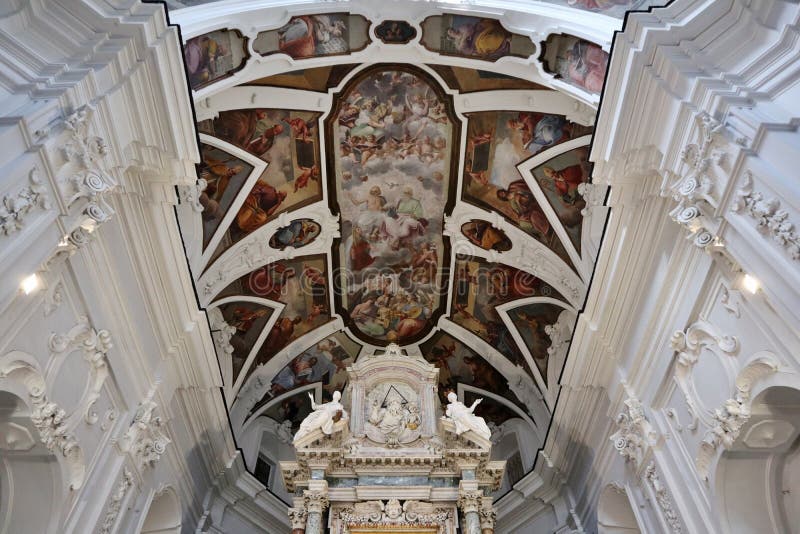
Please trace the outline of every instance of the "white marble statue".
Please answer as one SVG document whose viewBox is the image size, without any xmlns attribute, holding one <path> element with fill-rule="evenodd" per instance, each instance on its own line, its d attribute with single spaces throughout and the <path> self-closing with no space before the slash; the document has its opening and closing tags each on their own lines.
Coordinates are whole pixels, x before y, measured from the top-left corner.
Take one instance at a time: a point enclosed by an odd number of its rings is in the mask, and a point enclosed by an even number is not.
<svg viewBox="0 0 800 534">
<path fill-rule="evenodd" d="M 341 393 L 337 391 L 333 393 L 332 401 L 326 403 L 316 404 L 314 400 L 313 393 L 309 393 L 309 397 L 311 401 L 312 412 L 303 420 L 294 438 L 295 443 L 300 439 L 319 428 L 325 435 L 330 435 L 333 430 L 334 423 L 340 419 L 347 419 L 348 415 L 342 404 L 340 403 Z"/>
<path fill-rule="evenodd" d="M 480 398 L 475 400 L 472 406 L 468 407 L 458 399 L 456 393 L 452 392 L 447 395 L 448 403 L 446 410 L 445 417 L 452 421 L 455 425 L 456 429 L 456 434 L 460 435 L 466 431 L 471 430 L 482 437 L 488 440 L 491 438 L 491 431 L 483 418 L 473 414 L 475 407 L 483 400 Z"/>
</svg>

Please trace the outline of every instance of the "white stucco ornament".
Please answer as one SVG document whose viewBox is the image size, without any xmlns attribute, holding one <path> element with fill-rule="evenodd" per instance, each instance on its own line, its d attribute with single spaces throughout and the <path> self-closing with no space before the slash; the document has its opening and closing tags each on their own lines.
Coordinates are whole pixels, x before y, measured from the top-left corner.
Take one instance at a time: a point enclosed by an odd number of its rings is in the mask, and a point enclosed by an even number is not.
<svg viewBox="0 0 800 534">
<path fill-rule="evenodd" d="M 333 430 L 334 423 L 341 419 L 347 419 L 348 415 L 340 401 L 341 397 L 341 393 L 337 391 L 333 393 L 332 401 L 325 403 L 316 404 L 312 393 L 308 393 L 313 411 L 302 422 L 299 429 L 294 437 L 295 444 L 301 439 L 315 430 L 320 429 L 325 435 L 330 435 Z"/>
<path fill-rule="evenodd" d="M 459 401 L 456 394 L 452 392 L 446 396 L 449 402 L 446 409 L 445 417 L 450 420 L 455 424 L 456 434 L 460 435 L 466 431 L 471 430 L 485 439 L 490 440 L 491 436 L 491 431 L 483 418 L 473 414 L 475 407 L 484 399 L 476 399 L 470 407 Z"/>
</svg>

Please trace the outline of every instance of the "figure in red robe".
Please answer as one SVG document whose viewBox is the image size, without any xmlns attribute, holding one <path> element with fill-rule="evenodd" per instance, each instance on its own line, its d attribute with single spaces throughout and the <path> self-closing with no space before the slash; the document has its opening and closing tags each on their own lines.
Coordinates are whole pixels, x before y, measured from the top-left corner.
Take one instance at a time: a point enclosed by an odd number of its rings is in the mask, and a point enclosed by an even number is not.
<svg viewBox="0 0 800 534">
<path fill-rule="evenodd" d="M 350 263 L 352 270 L 359 271 L 371 265 L 376 260 L 370 255 L 371 248 L 369 242 L 364 238 L 362 229 L 359 227 L 355 227 L 353 231 L 353 239 L 349 253 L 350 257 Z"/>
<path fill-rule="evenodd" d="M 557 171 L 551 167 L 546 166 L 541 169 L 545 177 L 552 181 L 554 191 L 558 193 L 565 204 L 574 204 L 577 199 L 578 193 L 577 191 L 578 185 L 584 181 L 585 175 L 582 166 L 579 164 L 566 167 Z"/>
<path fill-rule="evenodd" d="M 509 202 L 510 206 L 519 219 L 521 226 L 529 226 L 542 235 L 546 235 L 550 228 L 549 223 L 544 213 L 524 180 L 517 180 L 509 184 L 508 188 L 498 190 L 496 194 L 499 200 Z"/>
</svg>

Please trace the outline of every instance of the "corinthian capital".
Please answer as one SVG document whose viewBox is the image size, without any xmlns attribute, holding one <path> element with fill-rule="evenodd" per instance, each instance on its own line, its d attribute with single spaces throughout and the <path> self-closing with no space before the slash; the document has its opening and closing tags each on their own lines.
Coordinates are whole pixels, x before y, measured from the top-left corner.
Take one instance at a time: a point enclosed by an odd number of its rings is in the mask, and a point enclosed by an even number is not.
<svg viewBox="0 0 800 534">
<path fill-rule="evenodd" d="M 457 504 L 462 511 L 462 513 L 479 512 L 483 495 L 481 491 L 477 490 L 463 490 L 459 492 Z"/>
<path fill-rule="evenodd" d="M 480 517 L 481 530 L 493 530 L 496 519 L 496 513 L 492 506 L 493 501 L 492 497 L 483 496 L 481 500 L 479 513 Z"/>
<path fill-rule="evenodd" d="M 307 513 L 304 508 L 289 508 L 288 513 L 293 530 L 305 529 Z"/>
<path fill-rule="evenodd" d="M 304 490 L 304 501 L 306 510 L 309 514 L 314 512 L 322 514 L 329 504 L 328 496 L 326 492 Z"/>
</svg>

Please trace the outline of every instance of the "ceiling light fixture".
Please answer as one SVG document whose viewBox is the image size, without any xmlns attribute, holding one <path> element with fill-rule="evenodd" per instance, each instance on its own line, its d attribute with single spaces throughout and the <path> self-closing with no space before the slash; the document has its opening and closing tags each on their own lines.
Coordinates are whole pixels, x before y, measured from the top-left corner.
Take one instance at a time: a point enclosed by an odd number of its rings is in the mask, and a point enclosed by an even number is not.
<svg viewBox="0 0 800 534">
<path fill-rule="evenodd" d="M 41 285 L 41 281 L 38 275 L 34 273 L 23 279 L 20 285 L 23 292 L 27 295 L 31 294 L 38 289 Z"/>
<path fill-rule="evenodd" d="M 760 283 L 759 280 L 749 274 L 745 274 L 742 279 L 741 283 L 743 288 L 752 294 L 756 293 L 760 287 Z"/>
</svg>

